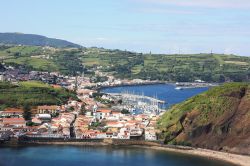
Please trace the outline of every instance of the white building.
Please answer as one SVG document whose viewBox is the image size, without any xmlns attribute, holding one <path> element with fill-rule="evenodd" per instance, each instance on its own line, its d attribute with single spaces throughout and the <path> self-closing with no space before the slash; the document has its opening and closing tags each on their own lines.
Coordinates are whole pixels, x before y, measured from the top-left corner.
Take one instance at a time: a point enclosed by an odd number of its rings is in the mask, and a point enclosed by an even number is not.
<svg viewBox="0 0 250 166">
<path fill-rule="evenodd" d="M 107 109 L 100 109 L 96 111 L 96 115 L 95 115 L 98 120 L 100 120 L 105 119 L 105 118 L 110 116 L 112 112 L 111 110 Z"/>
<path fill-rule="evenodd" d="M 155 130 L 153 127 L 149 127 L 145 129 L 145 140 L 152 141 L 158 140 L 157 139 L 157 138 Z"/>
</svg>

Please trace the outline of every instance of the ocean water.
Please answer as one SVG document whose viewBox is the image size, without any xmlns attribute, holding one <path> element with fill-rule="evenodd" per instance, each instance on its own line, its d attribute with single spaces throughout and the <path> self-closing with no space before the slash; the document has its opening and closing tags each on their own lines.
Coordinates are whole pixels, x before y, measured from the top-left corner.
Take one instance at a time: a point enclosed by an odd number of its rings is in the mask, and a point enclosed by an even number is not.
<svg viewBox="0 0 250 166">
<path fill-rule="evenodd" d="M 17 147 L 13 148 L 7 147 L 0 147 L 0 166 L 230 166 L 230 164 L 224 163 L 219 161 L 211 160 L 205 158 L 193 156 L 154 150 L 149 149 L 137 148 L 113 147 L 99 147 L 57 146 L 44 146 L 37 146 Z"/>
<path fill-rule="evenodd" d="M 111 93 L 132 92 L 136 94 L 144 94 L 145 96 L 156 97 L 166 102 L 167 103 L 163 106 L 166 108 L 167 108 L 173 105 L 181 102 L 191 97 L 201 93 L 208 90 L 210 88 L 205 87 L 201 88 L 193 88 L 180 90 L 176 90 L 174 85 L 170 84 L 156 84 L 154 85 L 148 85 L 132 86 L 128 86 L 114 87 L 102 89 L 101 92 L 110 93 Z"/>
</svg>

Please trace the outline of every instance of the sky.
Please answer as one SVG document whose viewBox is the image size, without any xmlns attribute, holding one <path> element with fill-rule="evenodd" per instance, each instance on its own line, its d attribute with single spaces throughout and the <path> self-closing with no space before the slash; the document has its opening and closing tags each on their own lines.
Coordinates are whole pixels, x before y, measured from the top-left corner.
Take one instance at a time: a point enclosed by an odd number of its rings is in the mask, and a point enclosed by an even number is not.
<svg viewBox="0 0 250 166">
<path fill-rule="evenodd" d="M 49 37 L 63 39 L 80 44 L 87 47 L 94 46 L 115 49 L 127 50 L 146 53 L 150 52 L 171 54 L 178 53 L 208 53 L 212 52 L 217 53 L 234 54 L 246 56 L 250 56 L 250 0 L 1 0 L 0 7 L 0 32 L 18 32 L 32 34 L 39 34 Z"/>
</svg>

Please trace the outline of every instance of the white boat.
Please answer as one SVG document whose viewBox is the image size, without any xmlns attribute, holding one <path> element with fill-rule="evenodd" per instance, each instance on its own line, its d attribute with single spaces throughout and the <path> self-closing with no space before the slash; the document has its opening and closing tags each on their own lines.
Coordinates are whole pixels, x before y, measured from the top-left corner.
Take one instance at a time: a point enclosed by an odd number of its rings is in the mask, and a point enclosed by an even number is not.
<svg viewBox="0 0 250 166">
<path fill-rule="evenodd" d="M 181 87 L 177 87 L 174 89 L 178 90 L 182 90 L 184 88 Z"/>
</svg>

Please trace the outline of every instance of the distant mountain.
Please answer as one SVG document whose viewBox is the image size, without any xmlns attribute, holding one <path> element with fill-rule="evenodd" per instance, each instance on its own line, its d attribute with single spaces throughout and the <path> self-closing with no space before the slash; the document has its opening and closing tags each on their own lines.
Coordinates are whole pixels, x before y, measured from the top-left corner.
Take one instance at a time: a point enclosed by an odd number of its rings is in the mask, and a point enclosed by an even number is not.
<svg viewBox="0 0 250 166">
<path fill-rule="evenodd" d="M 243 154 L 250 154 L 250 83 L 228 83 L 221 86 L 213 88 L 206 92 L 194 97 L 174 106 L 164 114 L 158 123 L 161 130 L 162 131 L 161 136 L 165 139 L 165 143 L 171 144 L 190 145 L 197 147 L 226 151 Z"/>
<path fill-rule="evenodd" d="M 39 46 L 43 46 L 60 47 L 60 48 L 67 47 L 73 47 L 80 48 L 81 46 L 77 44 L 72 43 L 65 40 L 56 39 L 52 38 L 48 38 L 44 36 L 32 34 L 13 33 L 0 33 L 0 43 L 3 44 L 7 44 L 22 45 Z"/>
</svg>

